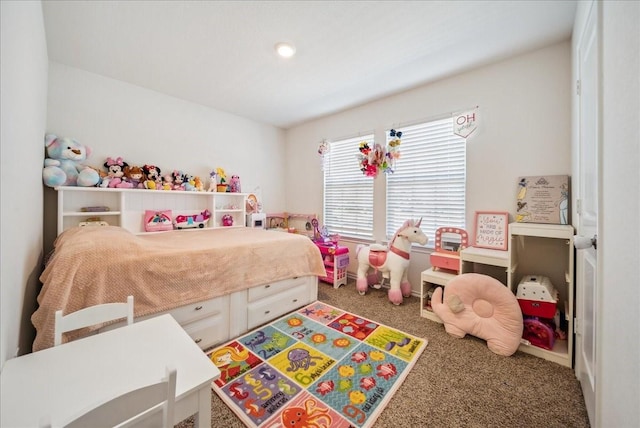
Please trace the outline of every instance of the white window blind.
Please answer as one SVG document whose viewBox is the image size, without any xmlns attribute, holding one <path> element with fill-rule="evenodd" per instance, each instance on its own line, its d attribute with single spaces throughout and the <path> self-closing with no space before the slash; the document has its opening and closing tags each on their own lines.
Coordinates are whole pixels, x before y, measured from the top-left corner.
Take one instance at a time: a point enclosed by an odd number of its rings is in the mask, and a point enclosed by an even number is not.
<svg viewBox="0 0 640 428">
<path fill-rule="evenodd" d="M 391 238 L 397 229 L 408 219 L 422 219 L 421 228 L 429 238 L 429 243 L 433 245 L 436 228 L 444 226 L 465 228 L 466 140 L 453 134 L 452 118 L 441 119 L 398 129 L 402 133 L 400 149 L 400 157 L 396 162 L 395 173 L 387 175 L 386 204 L 386 229 L 387 239 Z"/>
<path fill-rule="evenodd" d="M 374 147 L 374 135 L 368 135 L 359 137 L 332 142 L 325 167 L 324 176 L 324 223 L 330 233 L 337 233 L 345 237 L 368 239 L 373 239 L 373 189 L 374 181 L 372 177 L 367 177 L 360 171 L 358 162 L 359 146 L 361 142 L 366 141 L 370 147 Z"/>
</svg>

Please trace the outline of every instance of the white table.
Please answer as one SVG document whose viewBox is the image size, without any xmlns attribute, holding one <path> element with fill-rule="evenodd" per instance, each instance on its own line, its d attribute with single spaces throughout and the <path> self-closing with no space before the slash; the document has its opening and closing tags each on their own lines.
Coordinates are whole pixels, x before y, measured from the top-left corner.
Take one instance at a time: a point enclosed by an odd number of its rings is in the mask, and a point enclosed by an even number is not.
<svg viewBox="0 0 640 428">
<path fill-rule="evenodd" d="M 61 425 L 93 406 L 126 392 L 160 380 L 164 376 L 166 365 L 173 365 L 177 371 L 175 424 L 196 413 L 196 427 L 210 426 L 211 410 L 211 382 L 220 376 L 220 372 L 188 335 L 170 315 L 163 315 L 143 321 L 6 361 L 0 376 L 0 426 L 9 428 L 28 427 L 38 427 L 43 417 L 48 418 L 53 425 Z"/>
</svg>

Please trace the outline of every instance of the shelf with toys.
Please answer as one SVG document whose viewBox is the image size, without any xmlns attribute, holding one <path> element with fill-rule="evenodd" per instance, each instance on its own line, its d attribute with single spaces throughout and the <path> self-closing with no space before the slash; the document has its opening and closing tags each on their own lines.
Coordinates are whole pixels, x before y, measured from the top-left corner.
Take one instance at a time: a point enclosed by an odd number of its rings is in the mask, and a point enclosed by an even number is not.
<svg viewBox="0 0 640 428">
<path fill-rule="evenodd" d="M 58 204 L 57 229 L 58 234 L 71 227 L 104 224 L 119 226 L 136 234 L 151 233 L 155 231 L 175 229 L 197 230 L 201 228 L 245 227 L 245 202 L 248 194 L 231 192 L 175 191 L 67 186 L 56 187 Z"/>
<path fill-rule="evenodd" d="M 295 213 L 281 212 L 279 213 L 270 213 L 266 214 L 266 228 L 272 230 L 283 231 L 291 233 L 296 233 L 305 235 L 311 238 L 314 236 L 313 220 L 318 220 L 316 214 L 307 214 Z"/>
</svg>

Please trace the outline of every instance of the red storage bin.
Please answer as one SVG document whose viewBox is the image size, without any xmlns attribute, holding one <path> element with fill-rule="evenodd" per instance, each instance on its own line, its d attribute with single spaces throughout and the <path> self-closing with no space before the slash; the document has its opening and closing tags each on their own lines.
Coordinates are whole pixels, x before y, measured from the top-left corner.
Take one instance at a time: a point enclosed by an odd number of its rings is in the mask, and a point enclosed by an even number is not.
<svg viewBox="0 0 640 428">
<path fill-rule="evenodd" d="M 523 277 L 518 286 L 516 296 L 521 309 L 524 315 L 546 318 L 552 318 L 556 315 L 558 295 L 557 291 L 547 277 L 538 275 L 528 275 Z"/>
</svg>

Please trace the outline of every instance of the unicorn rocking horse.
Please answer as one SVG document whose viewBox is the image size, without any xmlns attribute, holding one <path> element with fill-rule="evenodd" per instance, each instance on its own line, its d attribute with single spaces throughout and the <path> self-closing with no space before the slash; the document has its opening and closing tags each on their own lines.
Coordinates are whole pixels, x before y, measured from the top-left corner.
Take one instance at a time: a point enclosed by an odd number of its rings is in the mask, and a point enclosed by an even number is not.
<svg viewBox="0 0 640 428">
<path fill-rule="evenodd" d="M 356 287 L 360 295 L 364 295 L 368 287 L 368 274 L 370 267 L 382 273 L 382 283 L 386 279 L 390 279 L 390 288 L 387 296 L 393 304 L 400 305 L 403 301 L 403 297 L 411 296 L 411 285 L 407 279 L 411 247 L 414 242 L 424 246 L 429 240 L 420 228 L 421 219 L 416 223 L 412 220 L 407 220 L 396 232 L 388 246 L 377 244 L 369 246 L 359 245 L 356 250 L 358 267 Z M 380 288 L 381 284 L 376 284 L 374 288 Z"/>
</svg>

